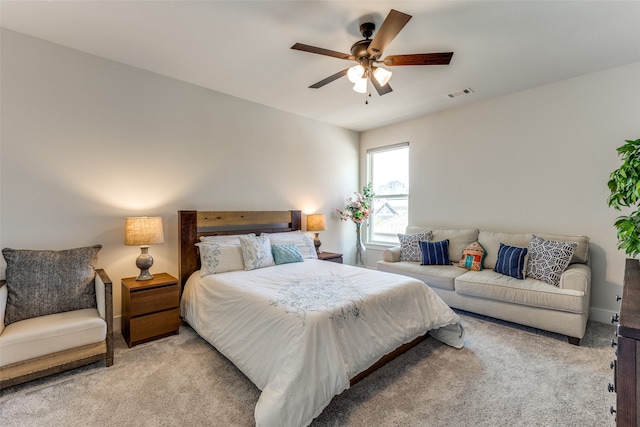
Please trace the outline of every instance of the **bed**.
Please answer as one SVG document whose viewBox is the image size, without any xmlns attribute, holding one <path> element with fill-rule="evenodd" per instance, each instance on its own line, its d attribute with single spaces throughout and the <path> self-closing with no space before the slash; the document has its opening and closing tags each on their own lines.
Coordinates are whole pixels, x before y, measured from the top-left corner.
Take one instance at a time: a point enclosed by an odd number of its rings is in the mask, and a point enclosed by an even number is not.
<svg viewBox="0 0 640 427">
<path fill-rule="evenodd" d="M 262 391 L 254 412 L 256 426 L 308 426 L 336 396 L 368 374 L 430 335 L 456 348 L 463 347 L 463 330 L 458 316 L 423 282 L 404 276 L 317 260 L 311 237 L 301 231 L 301 211 L 234 212 L 198 211 L 179 211 L 180 243 L 180 279 L 183 286 L 180 315 L 196 332 L 230 360 Z M 276 256 L 282 248 L 291 251 L 296 261 L 256 267 L 253 255 L 247 252 L 248 245 L 269 243 Z M 244 256 L 245 268 L 230 267 L 237 258 L 237 250 Z M 212 247 L 218 255 L 214 264 L 208 257 Z M 230 257 L 220 255 L 220 248 L 228 253 Z"/>
</svg>

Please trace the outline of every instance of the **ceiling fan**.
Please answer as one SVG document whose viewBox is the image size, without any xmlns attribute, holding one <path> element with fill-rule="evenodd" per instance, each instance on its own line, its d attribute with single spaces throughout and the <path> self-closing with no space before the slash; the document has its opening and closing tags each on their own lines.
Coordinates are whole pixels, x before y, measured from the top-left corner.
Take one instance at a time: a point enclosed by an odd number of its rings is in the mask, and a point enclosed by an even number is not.
<svg viewBox="0 0 640 427">
<path fill-rule="evenodd" d="M 386 48 L 404 27 L 413 16 L 392 9 L 373 38 L 371 38 L 375 29 L 375 23 L 367 22 L 360 25 L 360 31 L 364 39 L 356 42 L 351 46 L 350 54 L 343 53 L 299 43 L 293 44 L 292 49 L 358 62 L 358 65 L 342 70 L 308 87 L 317 89 L 346 75 L 354 85 L 353 89 L 360 93 L 366 93 L 369 80 L 379 95 L 384 95 L 392 91 L 388 83 L 393 73 L 377 65 L 382 63 L 386 66 L 427 65 L 449 65 L 454 52 L 395 55 L 390 55 L 381 60 L 381 56 Z"/>
</svg>

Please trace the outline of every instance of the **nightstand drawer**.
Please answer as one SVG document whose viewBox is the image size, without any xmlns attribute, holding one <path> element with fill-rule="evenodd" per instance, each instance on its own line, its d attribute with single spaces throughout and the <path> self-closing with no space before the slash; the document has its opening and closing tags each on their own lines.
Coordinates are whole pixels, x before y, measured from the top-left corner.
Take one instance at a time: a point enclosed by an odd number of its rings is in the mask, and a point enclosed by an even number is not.
<svg viewBox="0 0 640 427">
<path fill-rule="evenodd" d="M 174 309 L 136 318 L 130 319 L 130 340 L 132 344 L 136 344 L 146 340 L 154 339 L 166 335 L 174 334 L 179 328 L 179 309 Z"/>
<path fill-rule="evenodd" d="M 122 279 L 122 334 L 129 347 L 158 338 L 179 333 L 179 308 L 181 287 L 176 278 L 166 273 L 158 273 L 151 280 L 139 281 L 134 277 Z"/>
<path fill-rule="evenodd" d="M 180 289 L 177 283 L 169 285 L 150 289 L 135 289 L 130 291 L 129 310 L 129 316 L 134 317 L 145 314 L 176 308 L 179 301 L 179 297 Z"/>
</svg>

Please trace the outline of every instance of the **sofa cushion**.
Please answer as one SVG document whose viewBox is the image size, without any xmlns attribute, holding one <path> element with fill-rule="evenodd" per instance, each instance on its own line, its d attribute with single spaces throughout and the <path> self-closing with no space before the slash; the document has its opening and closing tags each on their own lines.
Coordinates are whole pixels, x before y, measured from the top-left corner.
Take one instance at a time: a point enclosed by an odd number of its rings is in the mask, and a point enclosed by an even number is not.
<svg viewBox="0 0 640 427">
<path fill-rule="evenodd" d="M 494 270 L 495 272 L 512 277 L 519 280 L 524 280 L 526 265 L 527 248 L 511 246 L 501 243 L 498 252 L 498 258 Z"/>
<path fill-rule="evenodd" d="M 578 244 L 577 242 L 561 242 L 553 240 L 547 240 L 534 235 L 532 237 L 528 247 L 529 257 L 527 265 L 527 276 L 536 279 L 541 280 L 554 286 L 558 286 L 562 274 L 568 265 Z"/>
<path fill-rule="evenodd" d="M 489 269 L 494 269 L 497 261 L 498 251 L 501 243 L 509 246 L 522 247 L 527 247 L 531 238 L 531 234 L 518 233 L 505 233 L 481 230 L 480 229 L 478 236 L 478 242 L 482 245 L 486 252 L 486 255 L 484 263 L 484 268 Z"/>
<path fill-rule="evenodd" d="M 408 226 L 406 229 L 407 234 L 409 234 L 432 231 L 432 241 L 436 241 L 449 240 L 449 260 L 459 260 L 465 247 L 478 240 L 478 229 L 442 229 L 413 226 Z"/>
<path fill-rule="evenodd" d="M 572 236 L 564 235 L 544 234 L 536 233 L 536 236 L 540 237 L 546 240 L 552 240 L 562 242 L 575 242 L 578 244 L 575 250 L 571 259 L 570 264 L 577 263 L 582 263 L 587 264 L 590 262 L 589 239 L 587 236 Z"/>
<path fill-rule="evenodd" d="M 462 251 L 470 244 L 477 241 L 478 233 L 478 229 L 461 229 L 457 230 L 445 229 L 432 229 L 433 237 L 433 241 L 449 240 L 449 256 L 450 260 L 459 260 L 462 255 Z"/>
<path fill-rule="evenodd" d="M 57 251 L 45 250 L 17 250 L 6 248 L 2 251 L 7 264 L 5 275 L 8 289 L 8 297 L 5 318 L 5 326 L 25 319 L 86 308 L 96 307 L 95 287 L 94 282 L 97 255 L 102 245 Z"/>
<path fill-rule="evenodd" d="M 421 265 L 450 265 L 449 252 L 448 248 L 449 244 L 449 239 L 435 242 L 421 241 L 420 244 L 420 248 L 422 256 Z"/>
<path fill-rule="evenodd" d="M 585 293 L 580 291 L 571 289 L 562 289 L 538 280 L 530 278 L 519 280 L 488 269 L 479 272 L 469 271 L 455 279 L 455 289 L 458 294 L 499 301 L 548 309 L 577 313 L 582 313 L 589 308 L 584 308 L 585 300 Z"/>
<path fill-rule="evenodd" d="M 0 337 L 0 366 L 5 366 L 14 363 L 90 344 L 98 343 L 105 340 L 107 331 L 107 324 L 98 314 L 96 308 L 91 308 L 37 317 L 12 323 L 6 327 Z"/>
<path fill-rule="evenodd" d="M 420 241 L 430 241 L 432 238 L 432 232 L 421 232 L 423 233 L 407 234 L 398 233 L 398 237 L 400 244 L 400 261 L 421 262 L 421 256 Z"/>
<path fill-rule="evenodd" d="M 415 278 L 422 281 L 431 287 L 453 291 L 455 288 L 455 278 L 467 272 L 467 270 L 456 266 L 448 265 L 423 265 L 413 262 L 397 262 L 377 261 L 377 270 L 399 274 Z"/>
<path fill-rule="evenodd" d="M 470 270 L 477 271 L 481 271 L 483 268 L 483 262 L 486 255 L 486 252 L 482 246 L 478 242 L 474 242 L 466 247 L 463 251 L 463 253 L 458 266 Z"/>
</svg>

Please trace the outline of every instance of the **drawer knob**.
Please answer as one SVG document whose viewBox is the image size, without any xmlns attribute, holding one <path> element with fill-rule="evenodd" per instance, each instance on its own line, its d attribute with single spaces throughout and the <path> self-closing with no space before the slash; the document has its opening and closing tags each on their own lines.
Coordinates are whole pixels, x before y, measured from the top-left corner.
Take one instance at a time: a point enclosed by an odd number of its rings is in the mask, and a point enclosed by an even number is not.
<svg viewBox="0 0 640 427">
<path fill-rule="evenodd" d="M 620 295 L 616 295 L 616 301 L 620 301 L 622 299 Z"/>
<path fill-rule="evenodd" d="M 614 415 L 612 414 L 616 413 L 616 410 L 612 407 L 614 406 L 610 406 L 610 414 Z"/>
<path fill-rule="evenodd" d="M 616 367 L 616 360 L 612 360 L 610 363 L 610 368 L 613 369 Z"/>
<path fill-rule="evenodd" d="M 613 324 L 618 322 L 619 320 L 619 316 L 617 312 L 616 314 L 611 317 L 611 323 Z"/>
<path fill-rule="evenodd" d="M 615 388 L 614 384 L 610 383 L 609 383 L 607 388 L 609 392 L 615 392 Z"/>
<path fill-rule="evenodd" d="M 612 339 L 611 342 L 611 347 L 613 347 L 617 346 L 617 342 L 616 344 L 615 340 Z"/>
</svg>

